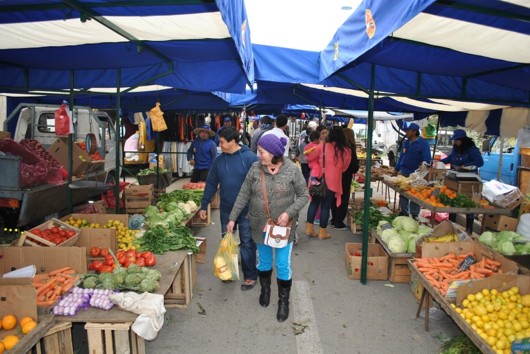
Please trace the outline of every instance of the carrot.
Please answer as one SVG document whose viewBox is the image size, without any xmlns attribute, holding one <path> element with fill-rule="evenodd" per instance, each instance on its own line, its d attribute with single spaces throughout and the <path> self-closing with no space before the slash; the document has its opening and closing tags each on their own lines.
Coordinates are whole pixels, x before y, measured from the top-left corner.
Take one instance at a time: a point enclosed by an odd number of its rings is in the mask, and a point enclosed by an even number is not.
<svg viewBox="0 0 530 354">
<path fill-rule="evenodd" d="M 37 289 L 37 295 L 41 295 L 42 294 L 48 290 L 50 290 L 52 287 L 56 282 L 57 281 L 53 280 L 49 282 L 42 286 Z"/>
<path fill-rule="evenodd" d="M 436 264 L 436 267 L 442 269 L 450 269 L 454 268 L 454 265 L 450 263 L 440 263 Z"/>
<path fill-rule="evenodd" d="M 474 272 L 477 273 L 485 275 L 492 275 L 493 273 L 492 271 L 485 268 L 477 267 L 475 267 Z"/>
<path fill-rule="evenodd" d="M 72 270 L 72 268 L 70 267 L 62 267 L 64 268 L 60 268 L 53 271 L 49 272 L 50 277 L 51 276 L 65 272 Z"/>
<path fill-rule="evenodd" d="M 74 269 L 71 269 L 61 272 L 62 275 L 72 275 L 77 273 Z"/>
<path fill-rule="evenodd" d="M 59 276 L 55 276 L 55 277 L 54 279 L 58 282 L 62 282 L 66 281 L 66 278 L 64 277 Z"/>
<path fill-rule="evenodd" d="M 54 303 L 54 301 L 46 300 L 48 301 L 37 301 L 37 306 L 45 307 L 50 306 L 52 306 Z"/>
<path fill-rule="evenodd" d="M 493 267 L 497 267 L 497 268 L 501 266 L 501 263 L 497 261 L 495 261 L 489 258 L 483 258 L 486 264 L 487 264 Z"/>
<path fill-rule="evenodd" d="M 69 291 L 74 285 L 74 282 L 72 282 L 65 284 L 65 285 L 62 289 L 63 292 L 65 293 Z"/>
<path fill-rule="evenodd" d="M 49 281 L 49 275 L 47 273 L 43 273 L 41 274 L 37 274 L 33 277 L 31 281 L 34 282 L 40 282 Z"/>
</svg>

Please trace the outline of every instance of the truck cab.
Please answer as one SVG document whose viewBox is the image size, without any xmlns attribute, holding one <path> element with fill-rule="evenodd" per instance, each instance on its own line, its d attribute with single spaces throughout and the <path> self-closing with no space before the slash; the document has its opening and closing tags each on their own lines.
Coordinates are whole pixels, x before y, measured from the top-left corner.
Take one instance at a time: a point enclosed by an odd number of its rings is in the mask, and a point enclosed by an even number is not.
<svg viewBox="0 0 530 354">
<path fill-rule="evenodd" d="M 499 180 L 503 183 L 517 186 L 517 180 L 518 168 L 520 165 L 520 158 L 518 145 L 514 139 L 508 139 L 503 142 L 497 137 L 492 137 L 483 145 L 486 145 L 483 154 L 484 165 L 480 169 L 480 176 L 483 181 L 488 181 L 494 179 Z M 498 177 L 499 167 L 500 169 L 500 178 Z M 502 155 L 501 152 L 501 145 L 502 147 Z"/>
</svg>

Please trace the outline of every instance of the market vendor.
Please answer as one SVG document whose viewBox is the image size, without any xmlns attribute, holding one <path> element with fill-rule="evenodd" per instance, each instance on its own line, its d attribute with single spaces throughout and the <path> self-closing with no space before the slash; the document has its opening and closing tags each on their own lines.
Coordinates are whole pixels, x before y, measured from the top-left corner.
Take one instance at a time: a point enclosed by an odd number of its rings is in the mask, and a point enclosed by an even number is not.
<svg viewBox="0 0 530 354">
<path fill-rule="evenodd" d="M 453 132 L 451 139 L 453 142 L 453 148 L 449 156 L 441 160 L 444 164 L 451 163 L 451 169 L 457 171 L 478 174 L 478 168 L 484 165 L 483 156 L 471 138 L 467 137 L 466 131 L 458 129 Z M 466 233 L 471 234 L 473 230 L 474 214 L 466 214 Z M 456 221 L 456 214 L 453 213 L 449 215 L 451 221 Z"/>
<path fill-rule="evenodd" d="M 232 118 L 229 116 L 225 116 L 223 119 L 223 126 L 221 126 L 218 130 L 216 135 L 215 136 L 214 141 L 217 147 L 218 145 L 219 147 L 219 132 L 228 127 L 231 127 L 232 125 Z"/>
<path fill-rule="evenodd" d="M 405 130 L 405 135 L 407 139 L 403 144 L 400 156 L 394 171 L 408 178 L 413 173 L 424 163 L 430 163 L 431 159 L 429 143 L 420 136 L 420 129 L 418 125 L 412 122 Z M 417 220 L 420 210 L 420 206 L 417 204 L 412 202 L 407 198 L 400 194 L 400 215 L 410 215 Z"/>
<path fill-rule="evenodd" d="M 216 144 L 210 138 L 214 136 L 215 134 L 208 125 L 204 125 L 204 126 L 194 129 L 194 133 L 198 136 L 191 144 L 187 152 L 187 161 L 194 167 L 190 181 L 190 182 L 194 183 L 206 180 L 208 173 L 213 161 L 217 155 L 217 151 Z"/>
</svg>

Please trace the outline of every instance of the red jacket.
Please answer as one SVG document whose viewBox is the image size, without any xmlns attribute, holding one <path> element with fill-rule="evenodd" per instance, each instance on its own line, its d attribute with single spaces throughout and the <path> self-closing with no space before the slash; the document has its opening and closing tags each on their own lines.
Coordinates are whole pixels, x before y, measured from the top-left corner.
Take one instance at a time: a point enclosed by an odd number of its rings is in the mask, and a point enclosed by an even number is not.
<svg viewBox="0 0 530 354">
<path fill-rule="evenodd" d="M 325 179 L 326 185 L 331 191 L 335 192 L 337 206 L 341 205 L 341 197 L 343 193 L 342 186 L 342 173 L 347 170 L 351 160 L 351 150 L 346 147 L 342 153 L 336 154 L 335 149 L 335 142 L 325 144 L 325 168 L 322 168 L 324 155 L 321 153 L 319 157 L 319 164 L 325 175 Z"/>
</svg>

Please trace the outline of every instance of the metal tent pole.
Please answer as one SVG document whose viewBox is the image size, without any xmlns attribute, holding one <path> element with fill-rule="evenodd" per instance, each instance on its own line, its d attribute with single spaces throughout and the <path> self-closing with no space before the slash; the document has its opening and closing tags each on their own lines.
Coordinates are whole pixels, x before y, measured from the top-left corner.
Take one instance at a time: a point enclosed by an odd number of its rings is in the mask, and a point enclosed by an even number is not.
<svg viewBox="0 0 530 354">
<path fill-rule="evenodd" d="M 115 213 L 118 214 L 120 210 L 120 187 L 119 189 L 120 181 L 120 166 L 121 168 L 120 159 L 120 130 L 121 122 L 120 101 L 121 95 L 120 91 L 121 75 L 121 69 L 118 69 L 117 72 L 116 97 L 116 105 L 115 112 L 116 110 L 115 127 L 116 140 L 115 145 L 115 161 L 116 161 L 114 194 L 115 194 Z"/>
<path fill-rule="evenodd" d="M 375 74 L 375 65 L 371 64 L 371 80 L 369 94 L 367 126 L 367 148 L 365 180 L 364 205 L 363 210 L 364 213 L 363 218 L 362 252 L 361 273 L 361 283 L 366 285 L 367 281 L 368 246 L 368 241 L 370 229 L 369 227 L 370 215 L 369 216 L 370 199 L 372 195 L 371 182 L 372 143 L 374 120 L 374 96 Z"/>
<path fill-rule="evenodd" d="M 433 152 L 432 160 L 433 162 L 435 161 L 435 157 L 436 149 L 438 144 L 439 138 L 439 134 L 440 118 L 438 114 L 438 116 L 436 130 L 435 145 L 434 143 Z"/>
</svg>

